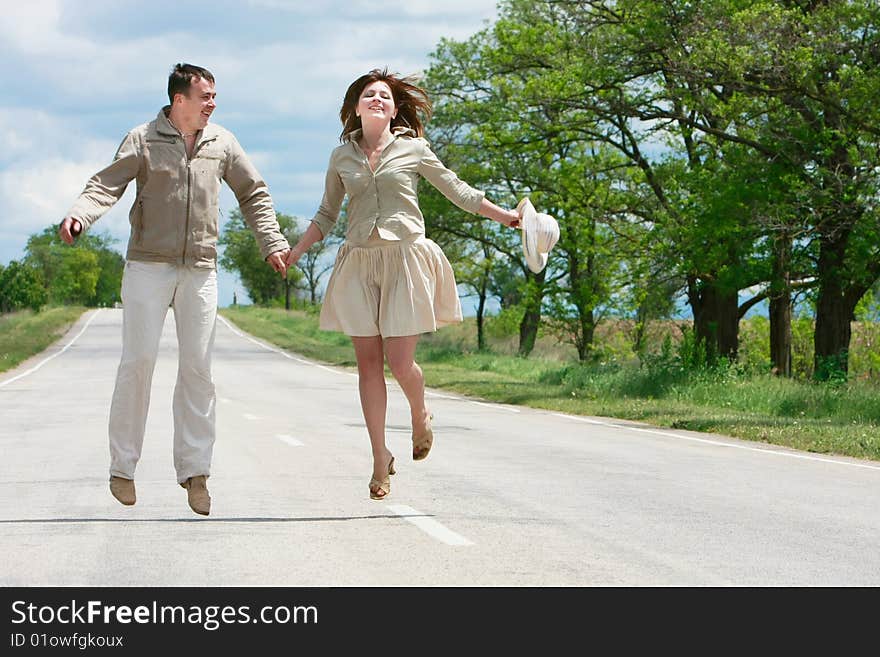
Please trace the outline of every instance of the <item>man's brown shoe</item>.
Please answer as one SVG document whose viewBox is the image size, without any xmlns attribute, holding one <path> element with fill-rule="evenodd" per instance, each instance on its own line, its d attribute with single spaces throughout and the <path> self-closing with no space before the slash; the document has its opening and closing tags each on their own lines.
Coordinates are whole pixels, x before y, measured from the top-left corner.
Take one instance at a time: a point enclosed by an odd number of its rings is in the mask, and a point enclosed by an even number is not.
<svg viewBox="0 0 880 657">
<path fill-rule="evenodd" d="M 201 475 L 191 477 L 181 484 L 188 491 L 188 501 L 189 505 L 194 512 L 201 515 L 209 516 L 211 499 L 207 489 L 206 482 L 207 476 Z"/>
<path fill-rule="evenodd" d="M 110 481 L 110 492 L 118 501 L 124 505 L 134 505 L 136 501 L 135 485 L 133 480 L 115 476 L 111 476 Z"/>
</svg>

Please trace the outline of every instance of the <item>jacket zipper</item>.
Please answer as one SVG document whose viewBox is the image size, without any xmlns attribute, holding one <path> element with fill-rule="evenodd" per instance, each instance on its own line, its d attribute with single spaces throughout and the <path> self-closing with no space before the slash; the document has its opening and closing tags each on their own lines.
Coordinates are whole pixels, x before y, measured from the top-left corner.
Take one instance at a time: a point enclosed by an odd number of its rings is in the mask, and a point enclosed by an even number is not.
<svg viewBox="0 0 880 657">
<path fill-rule="evenodd" d="M 187 243 L 189 239 L 189 229 L 191 206 L 191 193 L 192 179 L 191 162 L 196 156 L 198 151 L 204 144 L 214 140 L 213 138 L 208 140 L 203 139 L 195 145 L 191 156 L 187 156 L 185 143 L 181 137 L 183 143 L 186 160 L 187 178 L 187 200 L 185 226 L 185 231 L 182 255 L 182 264 L 186 265 L 186 253 Z"/>
<path fill-rule="evenodd" d="M 191 163 L 192 157 L 186 153 L 186 146 L 185 141 L 181 136 L 181 141 L 184 149 L 184 153 L 186 160 L 187 186 L 187 196 L 185 220 L 185 228 L 183 245 L 181 257 L 181 264 L 186 265 L 186 254 L 187 244 L 189 240 L 189 230 L 191 206 Z M 195 144 L 192 156 L 195 155 L 197 145 Z"/>
</svg>

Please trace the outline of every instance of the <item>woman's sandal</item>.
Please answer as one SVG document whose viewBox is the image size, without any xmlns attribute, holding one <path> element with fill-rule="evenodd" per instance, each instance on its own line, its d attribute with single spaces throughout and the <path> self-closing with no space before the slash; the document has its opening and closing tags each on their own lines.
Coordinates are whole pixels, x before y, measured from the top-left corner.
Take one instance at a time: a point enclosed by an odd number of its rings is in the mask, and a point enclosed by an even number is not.
<svg viewBox="0 0 880 657">
<path fill-rule="evenodd" d="M 431 449 L 433 442 L 433 434 L 432 425 L 433 415 L 429 414 L 426 431 L 422 435 L 416 436 L 414 430 L 412 436 L 413 449 L 412 456 L 414 461 L 424 460 L 428 455 Z"/>
<path fill-rule="evenodd" d="M 369 484 L 370 498 L 374 500 L 380 500 L 387 496 L 390 492 L 390 476 L 396 473 L 394 466 L 394 458 L 392 455 L 388 468 L 388 474 L 381 481 L 372 476 Z"/>
</svg>

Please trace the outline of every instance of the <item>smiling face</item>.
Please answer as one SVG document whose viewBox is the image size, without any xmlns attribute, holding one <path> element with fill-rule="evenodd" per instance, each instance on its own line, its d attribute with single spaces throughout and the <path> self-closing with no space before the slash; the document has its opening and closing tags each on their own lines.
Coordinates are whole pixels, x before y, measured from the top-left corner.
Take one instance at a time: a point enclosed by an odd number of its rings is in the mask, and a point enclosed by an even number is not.
<svg viewBox="0 0 880 657">
<path fill-rule="evenodd" d="M 174 123 L 182 133 L 190 133 L 204 128 L 207 124 L 213 111 L 216 107 L 216 93 L 214 83 L 204 78 L 193 78 L 188 94 L 175 94 L 172 112 L 176 119 Z"/>
<path fill-rule="evenodd" d="M 382 122 L 390 124 L 391 120 L 396 116 L 397 111 L 390 86 L 382 81 L 375 81 L 365 87 L 361 93 L 355 114 L 360 117 L 362 124 L 369 122 Z"/>
</svg>

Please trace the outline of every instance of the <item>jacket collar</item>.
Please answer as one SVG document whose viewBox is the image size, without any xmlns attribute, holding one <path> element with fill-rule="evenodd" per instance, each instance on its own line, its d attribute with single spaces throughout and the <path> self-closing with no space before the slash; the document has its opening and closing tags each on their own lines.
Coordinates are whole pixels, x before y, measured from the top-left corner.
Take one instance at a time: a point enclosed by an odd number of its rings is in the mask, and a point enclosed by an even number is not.
<svg viewBox="0 0 880 657">
<path fill-rule="evenodd" d="M 159 111 L 156 121 L 156 129 L 159 134 L 176 137 L 180 135 L 179 131 L 172 125 L 168 118 L 168 114 L 170 111 L 170 105 L 167 105 Z M 197 143 L 204 141 L 212 140 L 217 138 L 218 132 L 215 126 L 210 123 L 198 133 Z"/>
<path fill-rule="evenodd" d="M 400 136 L 405 136 L 416 137 L 416 133 L 413 129 L 403 126 L 397 126 L 391 129 L 393 140 Z M 358 128 L 344 135 L 343 141 L 347 143 L 352 143 L 356 144 L 362 136 L 362 128 Z"/>
</svg>

